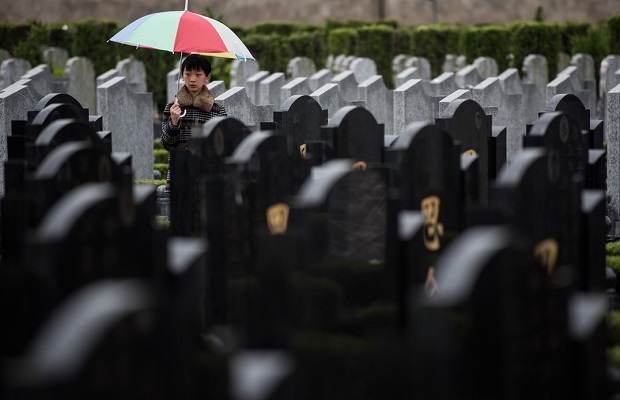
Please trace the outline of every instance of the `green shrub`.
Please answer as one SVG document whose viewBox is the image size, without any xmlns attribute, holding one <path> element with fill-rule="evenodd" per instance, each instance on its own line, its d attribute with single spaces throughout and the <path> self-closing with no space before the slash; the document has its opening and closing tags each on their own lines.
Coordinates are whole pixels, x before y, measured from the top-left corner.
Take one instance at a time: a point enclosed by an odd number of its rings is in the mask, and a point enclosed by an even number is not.
<svg viewBox="0 0 620 400">
<path fill-rule="evenodd" d="M 154 152 L 154 162 L 155 164 L 162 163 L 167 163 L 168 161 L 168 151 L 164 149 L 155 149 Z"/>
<path fill-rule="evenodd" d="M 127 58 L 132 52 L 136 52 L 133 47 L 116 43 L 109 43 L 106 41 L 120 30 L 119 26 L 113 21 L 88 19 L 69 24 L 69 29 L 73 37 L 72 48 L 69 50 L 70 54 L 82 56 L 90 59 L 94 63 L 96 75 L 100 75 L 109 70 L 115 68 L 117 63 L 123 59 Z M 153 51 L 144 49 L 140 51 Z"/>
<path fill-rule="evenodd" d="M 389 88 L 393 88 L 392 67 L 393 52 L 392 48 L 394 28 L 384 25 L 375 25 L 361 28 L 358 32 L 359 38 L 357 44 L 357 48 L 355 54 L 360 57 L 364 57 L 372 59 L 375 63 L 377 67 L 377 73 L 383 76 L 385 85 Z"/>
<path fill-rule="evenodd" d="M 487 26 L 471 28 L 462 30 L 460 45 L 463 54 L 467 57 L 467 62 L 472 63 L 477 57 L 492 57 L 497 63 L 499 72 L 506 70 L 509 66 L 509 59 L 510 49 L 504 44 L 510 42 L 510 32 L 505 26 L 497 25 L 491 25 Z"/>
<path fill-rule="evenodd" d="M 620 54 L 620 14 L 616 14 L 618 15 L 613 16 L 607 21 L 608 35 L 608 40 L 609 54 Z"/>
<path fill-rule="evenodd" d="M 283 44 L 283 37 L 279 35 L 275 34 L 268 35 L 264 34 L 252 34 L 244 38 L 244 43 L 259 63 L 261 71 L 262 70 L 274 72 L 279 71 L 285 71 L 289 58 L 289 53 Z"/>
<path fill-rule="evenodd" d="M 35 21 L 30 21 L 30 29 L 28 30 L 27 35 L 17 42 L 13 48 L 12 54 L 16 57 L 28 60 L 33 67 L 40 64 L 44 63 L 43 52 L 43 46 L 48 43 L 47 36 L 47 30 L 45 26 L 39 22 Z"/>
<path fill-rule="evenodd" d="M 615 346 L 609 349 L 608 350 L 608 358 L 610 363 L 614 366 L 620 368 L 620 346 Z"/>
<path fill-rule="evenodd" d="M 275 21 L 266 21 L 258 23 L 247 29 L 246 34 L 248 35 L 252 35 L 256 34 L 261 35 L 268 35 L 275 34 L 283 36 L 289 35 L 296 31 L 296 23 L 291 22 Z"/>
<path fill-rule="evenodd" d="M 616 241 L 612 242 L 607 242 L 606 245 L 606 251 L 607 255 L 616 255 L 620 256 L 620 241 Z"/>
<path fill-rule="evenodd" d="M 166 184 L 166 179 L 138 179 L 133 182 L 137 185 L 153 185 L 157 187 L 161 186 Z"/>
<path fill-rule="evenodd" d="M 335 29 L 351 29 L 356 30 L 369 25 L 373 24 L 372 22 L 364 20 L 355 20 L 351 19 L 345 20 L 341 20 L 327 19 L 325 23 L 326 30 L 329 32 Z"/>
<path fill-rule="evenodd" d="M 620 311 L 616 310 L 611 310 L 607 315 L 607 327 L 608 337 L 610 345 L 615 346 L 620 345 Z"/>
<path fill-rule="evenodd" d="M 23 23 L 4 22 L 0 24 L 0 48 L 6 49 L 11 55 L 15 55 L 15 48 L 19 43 L 28 38 L 29 33 L 32 28 L 32 24 L 27 22 Z"/>
<path fill-rule="evenodd" d="M 572 45 L 571 45 L 573 38 L 578 37 L 582 37 L 587 34 L 590 24 L 585 21 L 568 21 L 559 25 L 561 41 L 561 51 L 568 54 L 571 54 Z"/>
<path fill-rule="evenodd" d="M 617 276 L 620 276 L 620 255 L 607 255 L 606 258 L 606 266 L 610 268 L 615 272 Z"/>
<path fill-rule="evenodd" d="M 323 68 L 325 64 L 325 60 L 326 56 L 325 51 L 325 39 L 323 31 L 315 31 L 313 32 L 298 32 L 294 33 L 289 36 L 284 38 L 283 43 L 287 48 L 292 57 L 307 57 L 313 60 L 317 68 L 318 69 Z"/>
<path fill-rule="evenodd" d="M 525 57 L 530 54 L 538 54 L 544 56 L 547 61 L 549 77 L 556 77 L 558 70 L 557 56 L 561 49 L 561 39 L 560 30 L 556 24 L 551 24 L 532 22 L 521 22 L 507 25 L 511 32 L 511 50 L 514 57 L 512 65 L 520 70 Z"/>
<path fill-rule="evenodd" d="M 412 43 L 412 27 L 400 27 L 402 28 L 395 29 L 393 33 L 393 42 L 392 44 L 393 56 L 400 54 L 411 55 L 413 54 Z"/>
<path fill-rule="evenodd" d="M 446 54 L 460 54 L 459 46 L 461 27 L 457 25 L 451 25 L 435 24 L 433 25 L 422 25 L 415 28 L 412 33 L 412 47 L 414 55 L 427 58 L 431 66 L 431 76 L 438 76 L 442 71 L 443 64 Z"/>
<path fill-rule="evenodd" d="M 335 56 L 340 54 L 349 55 L 354 55 L 356 50 L 359 39 L 359 34 L 355 29 L 349 28 L 336 28 L 328 31 L 327 46 L 327 54 L 331 54 Z"/>
<path fill-rule="evenodd" d="M 154 165 L 154 169 L 158 171 L 162 174 L 162 177 L 166 177 L 167 175 L 168 168 L 168 164 L 167 162 L 165 163 L 155 163 Z"/>
</svg>

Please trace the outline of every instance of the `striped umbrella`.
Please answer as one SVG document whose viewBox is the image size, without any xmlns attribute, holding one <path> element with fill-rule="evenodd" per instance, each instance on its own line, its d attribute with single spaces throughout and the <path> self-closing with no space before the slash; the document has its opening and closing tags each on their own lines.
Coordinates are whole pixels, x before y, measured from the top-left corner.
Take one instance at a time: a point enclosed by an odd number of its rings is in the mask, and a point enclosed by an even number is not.
<svg viewBox="0 0 620 400">
<path fill-rule="evenodd" d="M 240 39 L 232 30 L 222 23 L 214 19 L 187 11 L 188 4 L 186 0 L 184 11 L 169 11 L 150 14 L 140 18 L 131 23 L 108 40 L 141 48 L 148 48 L 181 53 L 199 53 L 204 55 L 237 59 L 242 60 L 255 59 Z"/>
</svg>

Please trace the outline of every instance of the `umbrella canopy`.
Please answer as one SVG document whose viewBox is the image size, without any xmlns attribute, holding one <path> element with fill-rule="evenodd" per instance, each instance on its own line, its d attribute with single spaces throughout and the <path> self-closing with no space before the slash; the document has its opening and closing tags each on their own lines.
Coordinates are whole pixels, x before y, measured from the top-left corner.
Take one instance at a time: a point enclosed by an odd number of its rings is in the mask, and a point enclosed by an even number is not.
<svg viewBox="0 0 620 400">
<path fill-rule="evenodd" d="M 241 60 L 254 59 L 248 49 L 231 29 L 217 20 L 188 11 L 186 2 L 186 9 L 182 11 L 172 11 L 149 14 L 134 21 L 108 40 L 141 48 L 147 48 L 184 53 L 199 53 L 204 55 L 231 58 Z"/>
</svg>

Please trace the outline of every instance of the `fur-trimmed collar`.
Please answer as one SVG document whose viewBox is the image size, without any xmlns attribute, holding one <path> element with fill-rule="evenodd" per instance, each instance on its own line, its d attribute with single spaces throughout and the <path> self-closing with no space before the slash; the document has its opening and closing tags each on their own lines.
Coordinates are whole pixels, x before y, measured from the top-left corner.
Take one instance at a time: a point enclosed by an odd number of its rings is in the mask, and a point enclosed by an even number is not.
<svg viewBox="0 0 620 400">
<path fill-rule="evenodd" d="M 204 86 L 199 94 L 194 99 L 185 85 L 179 91 L 177 95 L 179 104 L 182 107 L 194 106 L 207 112 L 211 111 L 211 109 L 214 103 L 214 96 L 210 92 L 206 86 Z"/>
</svg>

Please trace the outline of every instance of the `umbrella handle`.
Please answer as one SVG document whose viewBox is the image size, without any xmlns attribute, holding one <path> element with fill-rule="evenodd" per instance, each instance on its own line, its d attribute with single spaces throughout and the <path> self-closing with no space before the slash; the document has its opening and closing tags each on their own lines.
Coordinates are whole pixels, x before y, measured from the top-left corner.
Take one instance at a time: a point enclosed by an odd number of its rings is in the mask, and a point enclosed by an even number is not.
<svg viewBox="0 0 620 400">
<path fill-rule="evenodd" d="M 187 109 L 185 109 L 180 116 L 180 118 L 184 117 L 186 115 Z M 178 103 L 178 96 L 175 95 L 175 101 L 173 102 Z"/>
</svg>

